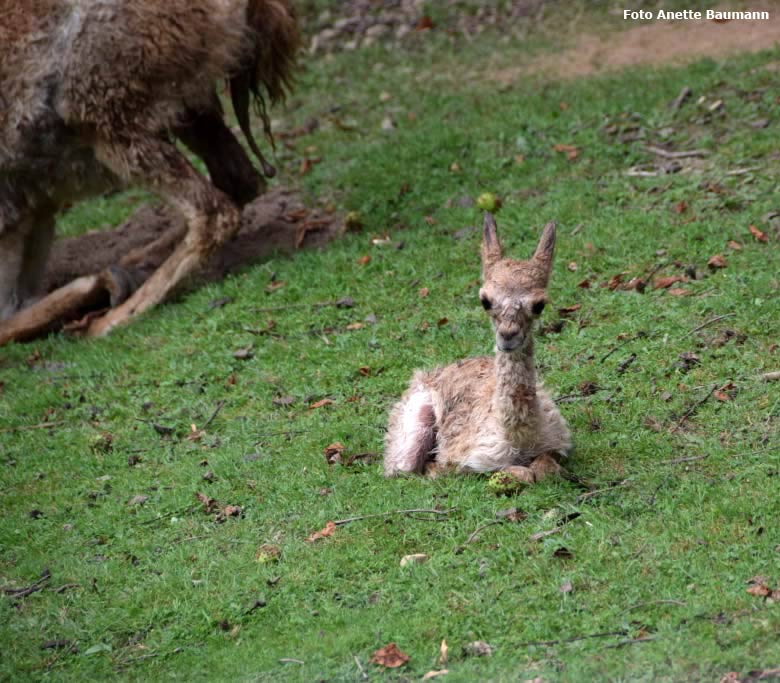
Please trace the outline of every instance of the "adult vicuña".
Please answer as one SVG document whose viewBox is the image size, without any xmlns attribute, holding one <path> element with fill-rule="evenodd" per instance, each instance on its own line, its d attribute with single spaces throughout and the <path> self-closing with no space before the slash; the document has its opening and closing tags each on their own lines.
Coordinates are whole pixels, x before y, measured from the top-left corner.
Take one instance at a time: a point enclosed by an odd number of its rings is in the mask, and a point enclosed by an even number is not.
<svg viewBox="0 0 780 683">
<path fill-rule="evenodd" d="M 291 0 L 0 0 L 0 343 L 27 337 L 56 320 L 58 313 L 81 307 L 87 298 L 103 290 L 99 276 L 81 278 L 38 301 L 57 212 L 73 202 L 131 182 L 165 198 L 187 221 L 187 235 L 163 264 L 134 293 L 132 283 L 115 268 L 103 274 L 115 308 L 89 323 L 88 335 L 100 336 L 167 298 L 177 285 L 203 265 L 210 254 L 239 231 L 239 208 L 265 189 L 265 180 L 256 170 L 224 119 L 216 82 L 227 81 L 239 125 L 267 177 L 275 171 L 264 159 L 251 134 L 249 108 L 254 98 L 268 136 L 271 128 L 265 105 L 282 99 L 289 83 L 300 39 Z M 199 174 L 175 143 L 177 138 L 204 161 L 211 179 Z"/>
<path fill-rule="evenodd" d="M 448 470 L 479 472 L 507 471 L 529 484 L 560 468 L 557 461 L 571 450 L 570 432 L 556 405 L 537 381 L 533 357 L 532 323 L 544 309 L 555 244 L 555 224 L 546 224 L 533 257 L 526 261 L 503 258 L 494 218 L 489 212 L 485 216 L 481 254 L 483 283 L 480 298 L 495 331 L 495 357 L 469 358 L 428 372 L 416 371 L 404 395 L 391 412 L 384 459 L 386 476 L 404 473 L 426 473 L 431 475 Z"/>
</svg>

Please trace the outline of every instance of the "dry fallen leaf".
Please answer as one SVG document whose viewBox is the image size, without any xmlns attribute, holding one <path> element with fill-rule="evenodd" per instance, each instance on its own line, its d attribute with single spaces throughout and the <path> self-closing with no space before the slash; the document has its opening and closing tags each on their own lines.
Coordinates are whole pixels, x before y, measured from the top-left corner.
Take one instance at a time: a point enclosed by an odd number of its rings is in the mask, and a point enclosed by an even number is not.
<svg viewBox="0 0 780 683">
<path fill-rule="evenodd" d="M 365 255 L 363 256 L 362 256 L 357 259 L 357 263 L 360 265 L 367 265 L 371 260 L 371 256 L 369 255 Z"/>
<path fill-rule="evenodd" d="M 566 144 L 555 144 L 553 147 L 553 151 L 561 153 L 565 153 L 568 160 L 571 161 L 575 160 L 578 156 L 579 152 L 578 148 L 574 146 Z"/>
<path fill-rule="evenodd" d="M 312 533 L 308 538 L 307 536 L 306 542 L 314 542 L 323 538 L 329 537 L 334 533 L 337 528 L 336 524 L 332 521 L 328 521 L 323 529 L 319 531 Z"/>
<path fill-rule="evenodd" d="M 667 294 L 671 296 L 686 296 L 694 294 L 692 291 L 687 289 L 681 288 L 671 288 L 667 290 Z"/>
<path fill-rule="evenodd" d="M 266 291 L 270 293 L 275 291 L 285 286 L 287 281 L 275 280 L 271 282 L 266 286 Z"/>
<path fill-rule="evenodd" d="M 747 592 L 750 594 L 757 597 L 765 597 L 769 596 L 772 592 L 770 588 L 762 583 L 761 583 L 748 587 Z"/>
<path fill-rule="evenodd" d="M 581 308 L 582 304 L 578 303 L 571 306 L 560 308 L 558 310 L 559 315 L 563 316 L 567 316 L 577 311 Z"/>
<path fill-rule="evenodd" d="M 195 495 L 198 500 L 203 504 L 204 508 L 204 512 L 209 513 L 216 512 L 218 509 L 220 504 L 217 500 L 206 495 L 198 492 L 196 492 Z"/>
<path fill-rule="evenodd" d="M 587 278 L 578 283 L 577 286 L 578 288 L 589 289 L 591 286 L 590 282 Z"/>
<path fill-rule="evenodd" d="M 346 325 L 345 329 L 351 331 L 357 330 L 361 329 L 365 327 L 365 324 L 361 322 L 354 322 L 347 325 Z"/>
<path fill-rule="evenodd" d="M 325 458 L 328 464 L 340 464 L 342 461 L 341 456 L 345 449 L 345 446 L 340 442 L 334 442 L 324 448 L 324 452 Z"/>
<path fill-rule="evenodd" d="M 686 277 L 677 275 L 656 278 L 653 283 L 653 289 L 657 289 L 668 288 L 672 285 L 681 282 L 686 282 L 688 281 Z"/>
<path fill-rule="evenodd" d="M 728 240 L 727 245 L 728 247 L 733 250 L 738 251 L 742 250 L 743 246 L 739 242 L 732 240 Z"/>
<path fill-rule="evenodd" d="M 684 213 L 687 209 L 687 204 L 684 200 L 679 202 L 674 206 L 674 209 L 675 213 L 680 214 Z"/>
<path fill-rule="evenodd" d="M 750 223 L 749 228 L 750 233 L 752 234 L 756 241 L 767 243 L 768 241 L 768 236 L 754 225 Z"/>
<path fill-rule="evenodd" d="M 485 641 L 473 641 L 463 646 L 463 653 L 467 656 L 488 656 L 492 655 L 493 647 Z"/>
<path fill-rule="evenodd" d="M 418 292 L 418 296 L 421 298 L 426 298 L 429 294 L 429 288 L 427 287 L 422 287 Z"/>
<path fill-rule="evenodd" d="M 727 267 L 727 262 L 724 256 L 720 254 L 716 254 L 709 259 L 707 263 L 708 266 L 713 269 L 718 269 Z"/>
<path fill-rule="evenodd" d="M 413 564 L 421 564 L 427 562 L 429 558 L 427 554 L 421 553 L 414 553 L 416 554 L 405 555 L 400 561 L 400 566 L 403 567 Z"/>
<path fill-rule="evenodd" d="M 312 403 L 309 407 L 310 410 L 320 408 L 335 403 L 333 399 L 324 398 Z"/>
<path fill-rule="evenodd" d="M 402 666 L 408 662 L 410 657 L 399 649 L 396 643 L 392 642 L 387 645 L 375 651 L 371 657 L 370 662 L 387 668 L 397 668 Z"/>
<path fill-rule="evenodd" d="M 256 562 L 263 564 L 267 563 L 276 562 L 281 558 L 281 550 L 278 546 L 270 544 L 263 544 L 258 549 L 255 556 Z"/>
</svg>

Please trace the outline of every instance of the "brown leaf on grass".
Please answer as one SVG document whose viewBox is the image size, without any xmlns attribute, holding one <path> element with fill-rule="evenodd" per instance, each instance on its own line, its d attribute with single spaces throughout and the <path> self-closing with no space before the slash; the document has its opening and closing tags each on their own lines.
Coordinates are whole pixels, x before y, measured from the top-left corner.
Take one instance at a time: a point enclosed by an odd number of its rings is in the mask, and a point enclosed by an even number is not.
<svg viewBox="0 0 780 683">
<path fill-rule="evenodd" d="M 582 306 L 581 302 L 567 307 L 559 308 L 558 312 L 560 316 L 567 316 L 572 314 L 579 310 Z"/>
<path fill-rule="evenodd" d="M 495 515 L 497 519 L 505 519 L 512 522 L 521 522 L 527 518 L 527 513 L 515 507 L 497 511 Z"/>
<path fill-rule="evenodd" d="M 731 400 L 731 397 L 726 393 L 720 390 L 716 390 L 711 393 L 715 399 L 722 402 L 726 402 Z"/>
<path fill-rule="evenodd" d="M 440 670 L 433 670 L 429 671 L 425 674 L 423 676 L 421 680 L 424 681 L 430 680 L 434 678 L 448 674 L 450 670 L 444 669 Z"/>
<path fill-rule="evenodd" d="M 707 264 L 711 269 L 719 269 L 727 267 L 727 262 L 724 256 L 720 254 L 713 255 L 708 261 Z"/>
<path fill-rule="evenodd" d="M 428 296 L 430 291 L 428 287 L 423 287 L 418 291 L 418 295 L 420 298 L 424 298 Z"/>
<path fill-rule="evenodd" d="M 256 562 L 263 564 L 277 562 L 281 557 L 281 550 L 278 546 L 271 544 L 263 544 L 258 549 L 255 556 Z"/>
<path fill-rule="evenodd" d="M 734 240 L 730 240 L 727 242 L 727 246 L 731 249 L 735 251 L 741 251 L 743 247 L 742 247 L 741 243 L 738 242 Z"/>
<path fill-rule="evenodd" d="M 431 17 L 427 15 L 424 15 L 420 17 L 415 25 L 415 31 L 423 31 L 433 29 L 435 25 Z"/>
<path fill-rule="evenodd" d="M 220 505 L 217 500 L 199 492 L 195 492 L 195 497 L 203 504 L 204 508 L 204 512 L 209 513 L 209 514 L 215 512 L 219 509 Z"/>
<path fill-rule="evenodd" d="M 313 403 L 309 406 L 309 410 L 317 409 L 335 403 L 333 399 L 325 398 L 317 401 Z"/>
<path fill-rule="evenodd" d="M 622 288 L 628 290 L 633 290 L 641 294 L 646 290 L 647 284 L 642 278 L 637 277 L 633 277 L 629 282 L 625 284 Z"/>
<path fill-rule="evenodd" d="M 674 209 L 675 213 L 680 214 L 684 213 L 687 209 L 687 203 L 683 200 L 674 205 Z"/>
<path fill-rule="evenodd" d="M 410 657 L 399 649 L 396 643 L 392 642 L 387 645 L 375 651 L 371 657 L 370 662 L 386 668 L 398 668 L 404 665 L 409 661 Z"/>
<path fill-rule="evenodd" d="M 687 289 L 681 288 L 670 288 L 667 292 L 668 295 L 677 297 L 684 296 L 692 295 L 693 293 L 692 291 Z"/>
<path fill-rule="evenodd" d="M 332 521 L 328 521 L 323 529 L 319 531 L 312 533 L 308 538 L 307 536 L 306 542 L 314 542 L 324 538 L 329 537 L 334 533 L 337 528 L 336 524 Z"/>
<path fill-rule="evenodd" d="M 572 559 L 574 556 L 571 550 L 570 550 L 564 546 L 560 546 L 553 553 L 553 557 L 560 559 Z"/>
<path fill-rule="evenodd" d="M 557 144 L 553 145 L 553 151 L 560 153 L 565 153 L 567 160 L 572 161 L 578 157 L 579 153 L 579 149 L 573 145 L 563 144 Z"/>
<path fill-rule="evenodd" d="M 437 326 L 441 327 L 447 325 L 449 321 L 447 317 L 444 317 L 437 320 Z"/>
<path fill-rule="evenodd" d="M 754 596 L 759 597 L 768 597 L 772 592 L 770 588 L 766 585 L 762 583 L 750 586 L 747 590 L 748 593 Z"/>
<path fill-rule="evenodd" d="M 435 225 L 437 223 L 436 219 L 433 216 L 427 215 L 423 218 L 427 224 L 431 226 Z"/>
<path fill-rule="evenodd" d="M 220 523 L 224 522 L 227 518 L 232 517 L 239 517 L 243 514 L 243 510 L 241 506 L 233 505 L 225 505 L 215 517 L 215 522 Z"/>
<path fill-rule="evenodd" d="M 591 286 L 590 280 L 586 279 L 578 283 L 577 286 L 578 288 L 589 289 Z"/>
<path fill-rule="evenodd" d="M 602 285 L 602 287 L 605 287 L 613 291 L 619 287 L 623 281 L 624 273 L 618 273 L 610 278 L 608 282 Z"/>
<path fill-rule="evenodd" d="M 365 324 L 361 322 L 354 322 L 347 325 L 346 325 L 345 329 L 349 331 L 353 331 L 361 329 L 365 327 Z"/>
<path fill-rule="evenodd" d="M 767 234 L 758 229 L 755 225 L 751 224 L 749 226 L 749 230 L 752 235 L 755 239 L 757 241 L 765 243 L 769 242 Z"/>
<path fill-rule="evenodd" d="M 287 284 L 286 281 L 279 280 L 275 280 L 271 282 L 265 287 L 266 291 L 270 293 L 275 291 L 283 287 Z"/>
<path fill-rule="evenodd" d="M 572 261 L 567 265 L 567 269 L 571 272 L 576 272 L 578 269 L 578 265 L 576 262 Z"/>
<path fill-rule="evenodd" d="M 669 276 L 656 278 L 653 283 L 653 289 L 666 289 L 679 282 L 687 282 L 688 280 L 685 276 L 677 275 Z"/>
<path fill-rule="evenodd" d="M 233 353 L 233 357 L 239 360 L 250 360 L 253 356 L 253 345 L 252 344 L 238 349 Z"/>
<path fill-rule="evenodd" d="M 360 366 L 358 369 L 358 374 L 364 377 L 370 377 L 372 373 L 371 368 L 368 366 Z"/>
<path fill-rule="evenodd" d="M 342 461 L 341 456 L 345 449 L 345 446 L 340 442 L 334 442 L 324 448 L 324 454 L 327 464 L 340 464 Z"/>
<path fill-rule="evenodd" d="M 360 265 L 367 265 L 371 260 L 371 256 L 369 255 L 365 255 L 363 256 L 362 256 L 357 259 L 357 263 Z"/>
<path fill-rule="evenodd" d="M 493 647 L 488 643 L 484 641 L 473 641 L 463 646 L 463 654 L 467 656 L 492 656 Z"/>
</svg>

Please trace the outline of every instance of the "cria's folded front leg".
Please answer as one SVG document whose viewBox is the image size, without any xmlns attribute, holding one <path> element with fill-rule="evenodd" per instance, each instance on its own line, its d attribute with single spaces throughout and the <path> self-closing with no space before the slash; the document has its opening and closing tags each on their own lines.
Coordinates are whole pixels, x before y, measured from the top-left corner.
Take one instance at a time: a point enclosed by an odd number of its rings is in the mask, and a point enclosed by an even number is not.
<svg viewBox="0 0 780 683">
<path fill-rule="evenodd" d="M 392 476 L 405 473 L 423 473 L 426 469 L 426 465 L 432 460 L 436 442 L 435 417 L 432 399 L 429 391 L 416 386 L 396 405 L 392 412 L 386 440 L 385 461 L 385 476 Z"/>
<path fill-rule="evenodd" d="M 161 139 L 139 137 L 98 143 L 96 148 L 99 159 L 115 172 L 146 186 L 149 190 L 164 196 L 184 217 L 187 223 L 187 232 L 183 240 L 168 258 L 139 289 L 122 304 L 91 324 L 88 332 L 88 336 L 101 336 L 166 299 L 184 279 L 200 270 L 213 251 L 236 233 L 240 226 L 240 213 L 235 205 L 196 171 L 175 146 Z"/>
</svg>

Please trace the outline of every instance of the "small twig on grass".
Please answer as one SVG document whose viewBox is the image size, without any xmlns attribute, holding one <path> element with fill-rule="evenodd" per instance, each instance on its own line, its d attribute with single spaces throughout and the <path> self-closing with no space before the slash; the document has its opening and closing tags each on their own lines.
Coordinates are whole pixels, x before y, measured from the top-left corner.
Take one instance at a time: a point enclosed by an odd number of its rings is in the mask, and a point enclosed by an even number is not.
<svg viewBox="0 0 780 683">
<path fill-rule="evenodd" d="M 542 539 L 560 532 L 564 528 L 561 526 L 554 527 L 556 528 L 532 534 L 529 538 L 529 540 L 534 541 L 538 541 Z"/>
<path fill-rule="evenodd" d="M 30 425 L 22 425 L 13 427 L 9 427 L 0 429 L 0 433 L 9 433 L 19 431 L 33 430 L 40 429 L 46 429 L 44 428 L 59 426 L 65 423 L 65 421 L 56 421 L 54 422 L 46 422 Z"/>
<path fill-rule="evenodd" d="M 718 316 L 706 321 L 700 325 L 694 328 L 689 332 L 685 334 L 683 338 L 690 336 L 696 332 L 708 326 L 726 318 L 732 317 L 736 315 L 735 313 L 730 313 Z"/>
<path fill-rule="evenodd" d="M 367 673 L 366 672 L 359 659 L 356 655 L 353 655 L 354 660 L 363 680 L 367 680 L 369 678 Z"/>
<path fill-rule="evenodd" d="M 206 429 L 213 421 L 217 416 L 225 404 L 225 400 L 219 400 L 216 404 L 214 411 L 201 428 L 204 432 Z"/>
<path fill-rule="evenodd" d="M 677 458 L 669 460 L 663 461 L 660 464 L 672 465 L 677 464 L 696 461 L 705 459 L 709 457 L 709 454 L 706 454 L 698 456 L 690 456 Z"/>
<path fill-rule="evenodd" d="M 68 590 L 81 587 L 81 585 L 77 583 L 69 583 L 61 586 L 53 590 L 55 593 L 59 594 L 63 593 Z"/>
<path fill-rule="evenodd" d="M 479 534 L 485 529 L 491 526 L 502 523 L 505 520 L 501 519 L 495 519 L 497 520 L 492 520 L 478 527 L 473 531 L 462 545 L 456 547 L 454 551 L 457 555 L 465 549 L 465 546 L 473 542 Z"/>
<path fill-rule="evenodd" d="M 604 363 L 611 355 L 624 346 L 629 343 L 637 339 L 634 337 L 630 337 L 623 340 L 618 344 L 614 346 L 600 359 L 599 363 Z"/>
<path fill-rule="evenodd" d="M 718 384 L 714 384 L 712 387 L 704 397 L 698 401 L 687 410 L 678 421 L 676 425 L 670 430 L 673 433 L 680 429 L 684 422 L 696 412 L 710 397 L 714 393 L 718 387 Z"/>
<path fill-rule="evenodd" d="M 665 599 L 667 600 L 662 599 L 660 600 L 656 600 L 637 603 L 623 610 L 620 614 L 624 614 L 635 609 L 638 609 L 642 607 L 659 604 L 664 604 L 680 606 L 685 606 L 688 604 L 680 600 Z"/>
<path fill-rule="evenodd" d="M 684 86 L 681 90 L 677 97 L 669 104 L 670 109 L 674 112 L 678 111 L 682 105 L 692 94 L 692 90 L 688 86 Z"/>
<path fill-rule="evenodd" d="M 280 658 L 278 663 L 292 663 L 296 664 L 303 665 L 306 663 L 302 660 L 291 658 Z"/>
<path fill-rule="evenodd" d="M 587 491 L 577 497 L 577 502 L 580 503 L 585 501 L 595 496 L 602 494 L 631 483 L 631 480 L 627 479 L 612 484 L 609 486 L 604 488 Z"/>
<path fill-rule="evenodd" d="M 4 593 L 9 596 L 15 598 L 23 598 L 43 589 L 43 585 L 51 579 L 51 573 L 47 567 L 42 573 L 39 579 L 29 586 L 22 588 L 8 588 L 4 589 Z"/>
<path fill-rule="evenodd" d="M 651 145 L 646 145 L 645 149 L 663 158 L 670 159 L 677 159 L 693 157 L 702 157 L 707 156 L 711 153 L 707 150 L 672 151 Z"/>
<path fill-rule="evenodd" d="M 752 167 L 740 168 L 725 172 L 727 176 L 732 176 L 743 175 L 755 171 L 761 170 L 763 168 L 760 166 L 756 166 Z"/>
<path fill-rule="evenodd" d="M 457 508 L 451 508 L 446 510 L 426 509 L 414 509 L 398 510 L 381 513 L 377 513 L 358 516 L 333 521 L 336 526 L 340 526 L 357 521 L 373 518 L 378 518 L 396 515 L 423 514 L 440 515 L 447 515 Z"/>
<path fill-rule="evenodd" d="M 623 636 L 627 635 L 627 631 L 623 630 L 617 631 L 603 632 L 592 634 L 583 635 L 562 639 L 542 641 L 529 641 L 520 643 L 515 647 L 538 646 L 548 646 L 566 643 L 570 643 L 588 639 L 609 637 L 618 636 Z"/>
<path fill-rule="evenodd" d="M 617 643 L 606 645 L 605 649 L 619 648 L 630 645 L 651 641 L 658 639 L 656 636 L 643 636 L 643 637 L 621 641 Z"/>
</svg>

